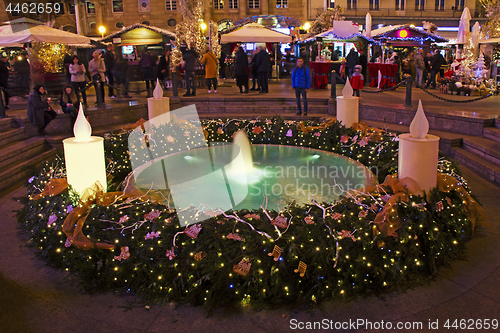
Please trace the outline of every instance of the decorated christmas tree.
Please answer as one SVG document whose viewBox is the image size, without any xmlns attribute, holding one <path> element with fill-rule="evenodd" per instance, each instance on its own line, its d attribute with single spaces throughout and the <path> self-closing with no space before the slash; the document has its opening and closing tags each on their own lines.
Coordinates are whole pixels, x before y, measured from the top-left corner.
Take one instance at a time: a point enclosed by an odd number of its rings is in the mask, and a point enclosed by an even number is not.
<svg viewBox="0 0 500 333">
<path fill-rule="evenodd" d="M 178 65 L 182 59 L 180 48 L 183 44 L 189 47 L 193 47 L 200 57 L 200 59 L 204 55 L 206 45 L 208 45 L 208 40 L 205 36 L 205 32 L 202 27 L 204 12 L 207 7 L 207 1 L 185 0 L 179 0 L 178 2 L 180 11 L 183 17 L 183 21 L 177 25 L 175 31 L 176 35 L 181 37 L 176 38 L 174 43 L 175 47 L 172 56 L 172 61 L 174 65 Z M 209 22 L 212 41 L 212 52 L 218 57 L 220 57 L 220 46 L 217 42 L 217 24 L 212 21 Z"/>
<path fill-rule="evenodd" d="M 344 9 L 340 6 L 336 6 L 333 10 L 332 8 L 324 10 L 319 12 L 315 20 L 312 25 L 310 32 L 308 36 L 313 36 L 329 29 L 333 27 L 333 21 L 341 21 L 345 19 L 342 15 Z"/>
</svg>

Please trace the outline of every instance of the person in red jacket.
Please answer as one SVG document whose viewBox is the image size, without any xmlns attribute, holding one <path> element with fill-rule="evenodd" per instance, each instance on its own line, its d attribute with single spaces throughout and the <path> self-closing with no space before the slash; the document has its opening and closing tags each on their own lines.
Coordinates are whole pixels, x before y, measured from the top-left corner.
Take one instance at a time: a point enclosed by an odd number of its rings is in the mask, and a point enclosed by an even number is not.
<svg viewBox="0 0 500 333">
<path fill-rule="evenodd" d="M 353 89 L 353 96 L 355 96 L 359 97 L 360 95 L 360 90 L 363 88 L 364 84 L 364 78 L 362 74 L 361 73 L 362 67 L 361 65 L 357 65 L 354 67 L 355 71 L 350 79 L 350 83 Z"/>
</svg>

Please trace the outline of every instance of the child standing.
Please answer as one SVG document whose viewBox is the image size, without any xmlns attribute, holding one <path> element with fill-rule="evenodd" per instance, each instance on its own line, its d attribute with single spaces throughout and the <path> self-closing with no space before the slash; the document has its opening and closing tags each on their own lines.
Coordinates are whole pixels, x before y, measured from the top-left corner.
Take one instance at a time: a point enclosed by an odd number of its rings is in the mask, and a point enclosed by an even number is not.
<svg viewBox="0 0 500 333">
<path fill-rule="evenodd" d="M 362 66 L 357 64 L 354 68 L 355 70 L 350 80 L 351 85 L 353 89 L 353 96 L 357 96 L 358 98 L 360 95 L 360 90 L 363 88 L 364 84 L 364 78 L 362 74 L 361 75 Z"/>
</svg>

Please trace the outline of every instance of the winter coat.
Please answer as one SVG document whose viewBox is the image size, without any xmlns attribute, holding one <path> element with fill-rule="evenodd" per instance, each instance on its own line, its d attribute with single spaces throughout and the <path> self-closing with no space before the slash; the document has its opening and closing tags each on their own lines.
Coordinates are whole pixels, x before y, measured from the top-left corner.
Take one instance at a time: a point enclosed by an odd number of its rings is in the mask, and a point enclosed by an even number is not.
<svg viewBox="0 0 500 333">
<path fill-rule="evenodd" d="M 89 63 L 89 71 L 91 74 L 91 78 L 92 76 L 93 80 L 95 75 L 99 74 L 100 76 L 101 81 L 105 82 L 105 76 L 104 74 L 106 70 L 105 62 L 102 58 L 98 58 L 98 60 L 92 59 Z"/>
<path fill-rule="evenodd" d="M 86 70 L 84 65 L 80 64 L 74 65 L 76 64 L 70 64 L 69 67 L 69 71 L 71 74 L 71 81 L 74 82 L 84 82 L 86 81 L 85 76 Z M 83 69 L 83 72 L 81 73 L 77 71 L 81 68 Z"/>
<path fill-rule="evenodd" d="M 217 76 L 217 58 L 213 53 L 209 51 L 203 57 L 201 61 L 201 63 L 205 65 L 205 78 L 216 78 Z"/>
<path fill-rule="evenodd" d="M 6 88 L 8 84 L 9 72 L 9 70 L 6 64 L 2 61 L 0 61 L 0 86 Z"/>
<path fill-rule="evenodd" d="M 297 65 L 292 71 L 291 78 L 292 88 L 310 89 L 311 81 L 311 77 L 309 68 L 303 65 L 300 69 Z"/>
<path fill-rule="evenodd" d="M 185 71 L 194 71 L 195 69 L 196 61 L 198 57 L 198 55 L 194 50 L 190 49 L 183 49 L 182 51 L 183 59 L 184 63 L 183 68 Z"/>
<path fill-rule="evenodd" d="M 19 60 L 15 62 L 14 66 L 14 70 L 20 75 L 29 75 L 30 73 L 30 66 L 27 60 L 25 59 L 21 60 Z"/>
<path fill-rule="evenodd" d="M 349 68 L 353 68 L 357 65 L 359 64 L 359 57 L 357 52 L 353 49 L 351 49 L 346 59 L 346 67 Z"/>
<path fill-rule="evenodd" d="M 50 106 L 40 93 L 36 90 L 28 97 L 28 107 L 27 111 L 29 120 L 36 126 L 45 126 L 44 119 L 44 113 Z M 39 87 L 38 85 L 35 89 Z"/>
<path fill-rule="evenodd" d="M 245 52 L 243 51 L 239 51 L 236 53 L 235 64 L 235 73 L 237 77 L 242 76 L 247 77 L 248 75 L 248 58 Z"/>
<path fill-rule="evenodd" d="M 415 58 L 414 64 L 415 68 L 422 69 L 425 67 L 423 56 L 421 54 L 417 54 L 417 56 Z"/>
<path fill-rule="evenodd" d="M 432 69 L 437 72 L 440 70 L 442 63 L 443 65 L 444 60 L 443 56 L 439 53 L 438 53 L 434 55 L 432 59 L 431 66 Z"/>
<path fill-rule="evenodd" d="M 353 89 L 357 90 L 361 90 L 363 88 L 364 84 L 364 78 L 362 74 L 360 73 L 358 73 L 354 72 L 350 80 L 350 83 Z"/>
<path fill-rule="evenodd" d="M 166 55 L 162 55 L 159 60 L 159 62 L 157 66 L 157 75 L 158 79 L 163 80 L 167 78 L 169 74 L 170 58 L 168 59 L 164 56 Z M 164 70 L 165 70 L 165 72 L 161 72 Z"/>
<path fill-rule="evenodd" d="M 107 51 L 106 51 L 104 55 L 104 59 L 106 68 L 106 70 L 111 71 L 112 71 L 115 64 L 115 55 L 113 52 Z"/>
<path fill-rule="evenodd" d="M 258 75 L 258 68 L 256 63 L 257 59 L 257 54 L 254 54 L 252 58 L 250 63 L 251 73 L 254 75 Z"/>
<path fill-rule="evenodd" d="M 261 50 L 257 55 L 256 61 L 257 71 L 259 73 L 266 73 L 271 71 L 270 58 L 269 54 L 264 50 Z"/>
</svg>

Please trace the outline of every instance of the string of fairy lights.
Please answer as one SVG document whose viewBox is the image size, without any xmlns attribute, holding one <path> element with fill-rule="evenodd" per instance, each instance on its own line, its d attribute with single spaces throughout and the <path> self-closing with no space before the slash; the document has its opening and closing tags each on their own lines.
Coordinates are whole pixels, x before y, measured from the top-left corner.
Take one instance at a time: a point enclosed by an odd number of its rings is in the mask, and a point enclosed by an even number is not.
<svg viewBox="0 0 500 333">
<path fill-rule="evenodd" d="M 294 302 L 312 305 L 324 300 L 407 288 L 435 274 L 438 267 L 463 255 L 466 241 L 472 233 L 471 222 L 463 208 L 464 200 L 457 191 L 443 192 L 436 190 L 426 197 L 412 195 L 407 202 L 398 202 L 390 211 L 400 219 L 400 227 L 395 231 L 373 222 L 393 194 L 388 187 L 376 193 L 349 192 L 340 201 L 287 206 L 225 212 L 221 215 L 195 208 L 184 212 L 194 218 L 203 214 L 210 218 L 196 226 L 181 227 L 174 209 L 168 203 L 168 193 L 149 192 L 150 197 L 160 197 L 164 204 L 135 197 L 119 200 L 108 206 L 94 205 L 81 231 L 94 241 L 115 244 L 114 250 L 81 250 L 72 245 L 62 231 L 62 223 L 69 212 L 78 206 L 78 199 L 72 191 L 36 200 L 25 200 L 24 207 L 18 214 L 20 227 L 28 232 L 30 244 L 36 249 L 37 256 L 46 260 L 49 264 L 70 272 L 86 289 L 95 291 L 126 290 L 142 297 L 149 302 L 179 301 L 203 306 L 207 312 L 222 306 L 241 304 L 258 308 Z M 310 122 L 305 124 L 276 117 L 268 120 L 209 120 L 201 122 L 205 134 L 192 130 L 185 124 L 167 125 L 170 138 L 151 137 L 159 149 L 174 152 L 208 141 L 229 142 L 236 130 L 245 129 L 252 144 L 269 143 L 316 148 L 350 157 L 368 166 L 377 167 L 380 182 L 388 175 L 397 172 L 397 136 L 381 132 L 376 138 L 368 132 L 345 127 L 336 122 L 322 128 Z M 131 170 L 128 148 L 129 137 L 128 133 L 110 134 L 105 137 L 106 156 L 110 175 L 110 190 L 120 189 Z M 27 184 L 29 196 L 38 194 L 51 179 L 65 175 L 63 158 L 44 163 Z M 440 172 L 452 175 L 467 189 L 467 185 L 450 162 L 442 160 L 439 165 Z M 149 160 L 149 154 L 137 154 L 131 158 Z"/>
</svg>

